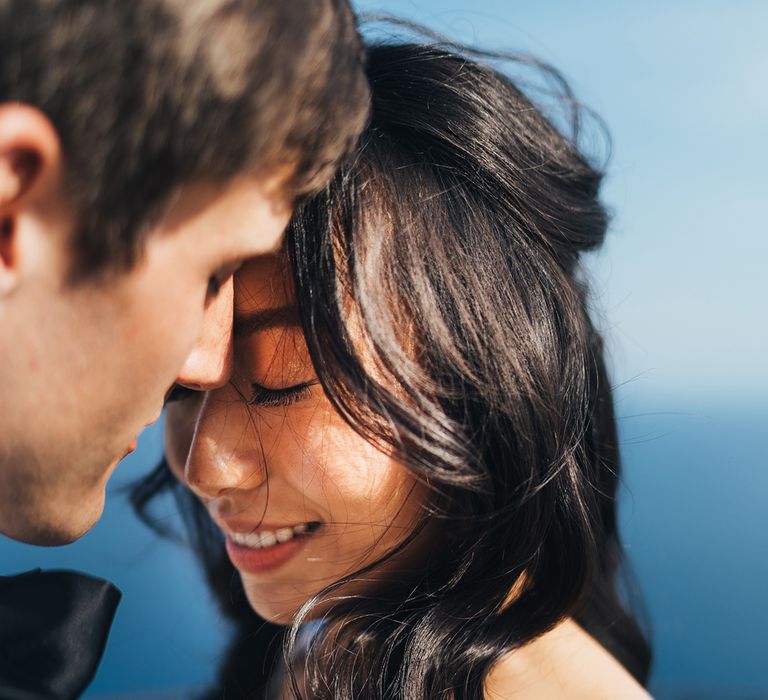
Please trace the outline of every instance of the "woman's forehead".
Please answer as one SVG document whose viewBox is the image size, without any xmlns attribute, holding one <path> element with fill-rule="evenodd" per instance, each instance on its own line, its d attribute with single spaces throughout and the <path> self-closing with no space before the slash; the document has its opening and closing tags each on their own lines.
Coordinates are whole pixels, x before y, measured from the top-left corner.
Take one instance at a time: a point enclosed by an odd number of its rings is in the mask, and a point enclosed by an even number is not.
<svg viewBox="0 0 768 700">
<path fill-rule="evenodd" d="M 239 269 L 235 276 L 234 289 L 234 302 L 235 316 L 246 314 L 250 314 L 268 309 L 294 306 L 294 298 L 287 261 L 283 256 L 273 255 L 265 255 L 250 259 Z"/>
<path fill-rule="evenodd" d="M 284 258 L 272 255 L 249 260 L 236 274 L 234 289 L 234 311 L 233 332 L 236 364 L 245 371 L 258 375 L 262 383 L 271 384 L 274 380 L 279 384 L 290 383 L 293 377 L 306 374 L 307 359 L 300 318 L 291 290 L 287 264 Z"/>
</svg>

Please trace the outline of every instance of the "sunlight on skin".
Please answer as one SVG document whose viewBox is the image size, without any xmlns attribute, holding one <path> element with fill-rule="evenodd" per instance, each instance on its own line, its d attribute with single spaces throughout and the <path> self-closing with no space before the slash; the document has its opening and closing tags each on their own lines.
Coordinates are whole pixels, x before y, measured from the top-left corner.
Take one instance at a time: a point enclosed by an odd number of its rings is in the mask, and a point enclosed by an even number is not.
<svg viewBox="0 0 768 700">
<path fill-rule="evenodd" d="M 266 619 L 287 624 L 301 605 L 326 586 L 374 562 L 395 548 L 412 530 L 420 514 L 425 492 L 402 465 L 364 440 L 335 412 L 316 380 L 298 324 L 283 322 L 235 337 L 233 381 L 226 387 L 169 406 L 166 425 L 166 449 L 173 472 L 190 486 L 225 533 L 263 530 L 308 523 L 320 523 L 320 528 L 303 538 L 303 545 L 286 563 L 268 571 L 249 571 L 236 559 L 251 606 Z M 290 296 L 282 279 L 277 257 L 265 257 L 247 264 L 236 276 L 235 317 L 240 317 L 291 306 Z M 308 385 L 285 405 L 248 405 L 253 383 L 271 390 Z M 402 556 L 386 563 L 366 584 L 357 583 L 340 591 L 344 595 L 357 592 L 382 575 L 406 565 Z"/>
</svg>

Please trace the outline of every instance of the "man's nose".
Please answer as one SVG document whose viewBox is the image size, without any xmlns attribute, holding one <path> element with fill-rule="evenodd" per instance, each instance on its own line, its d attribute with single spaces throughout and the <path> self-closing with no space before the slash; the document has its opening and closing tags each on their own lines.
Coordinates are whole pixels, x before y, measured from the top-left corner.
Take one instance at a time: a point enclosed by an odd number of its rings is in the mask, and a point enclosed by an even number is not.
<svg viewBox="0 0 768 700">
<path fill-rule="evenodd" d="M 230 277 L 205 309 L 201 331 L 196 343 L 190 352 L 175 382 L 199 391 L 211 390 L 223 386 L 229 379 L 232 366 L 232 334 L 233 312 L 233 279 Z"/>
<path fill-rule="evenodd" d="M 204 499 L 219 498 L 231 493 L 236 501 L 234 492 L 257 489 L 263 484 L 266 478 L 265 455 L 262 442 L 255 433 L 248 405 L 236 389 L 231 384 L 206 394 L 197 419 L 197 424 L 185 467 L 185 479 L 190 488 Z"/>
</svg>

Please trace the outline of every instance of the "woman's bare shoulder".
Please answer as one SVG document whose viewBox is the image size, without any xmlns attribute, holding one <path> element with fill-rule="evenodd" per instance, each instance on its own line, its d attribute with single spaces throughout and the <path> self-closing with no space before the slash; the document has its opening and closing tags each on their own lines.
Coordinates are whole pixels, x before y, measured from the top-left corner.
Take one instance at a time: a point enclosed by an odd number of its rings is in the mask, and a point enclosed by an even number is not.
<svg viewBox="0 0 768 700">
<path fill-rule="evenodd" d="M 650 700 L 650 696 L 613 656 L 572 620 L 566 620 L 552 630 L 521 649 L 508 655 L 492 671 L 486 684 L 485 700 Z"/>
</svg>

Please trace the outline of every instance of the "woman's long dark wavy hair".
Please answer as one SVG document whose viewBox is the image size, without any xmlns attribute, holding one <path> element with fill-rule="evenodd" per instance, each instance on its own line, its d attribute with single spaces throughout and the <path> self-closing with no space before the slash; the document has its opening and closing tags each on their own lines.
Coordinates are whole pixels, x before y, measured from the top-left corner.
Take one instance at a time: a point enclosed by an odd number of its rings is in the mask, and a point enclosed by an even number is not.
<svg viewBox="0 0 768 700">
<path fill-rule="evenodd" d="M 434 537 L 429 556 L 409 580 L 382 584 L 370 596 L 338 597 L 302 663 L 301 679 L 293 678 L 296 696 L 340 700 L 460 700 L 481 698 L 489 671 L 502 657 L 572 616 L 644 684 L 650 663 L 649 647 L 620 595 L 621 549 L 616 517 L 619 456 L 610 385 L 605 366 L 602 340 L 587 312 L 588 294 L 579 255 L 602 245 L 608 218 L 598 196 L 602 175 L 579 151 L 577 118 L 566 137 L 510 80 L 482 59 L 499 57 L 460 49 L 453 44 L 387 43 L 370 46 L 367 69 L 372 89 L 372 117 L 353 162 L 343 167 L 329 186 L 294 215 L 286 240 L 297 302 L 312 363 L 329 400 L 357 432 L 398 457 L 432 494 L 420 529 Z M 147 519 L 150 499 L 162 489 L 174 489 L 216 597 L 237 626 L 233 643 L 209 698 L 264 698 L 270 675 L 283 657 L 290 662 L 296 631 L 267 624 L 251 611 L 220 539 L 201 505 L 161 466 L 132 493 L 136 507 Z M 575 118 L 580 112 L 557 72 L 538 65 L 559 83 Z"/>
</svg>

